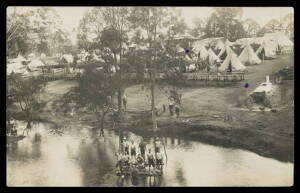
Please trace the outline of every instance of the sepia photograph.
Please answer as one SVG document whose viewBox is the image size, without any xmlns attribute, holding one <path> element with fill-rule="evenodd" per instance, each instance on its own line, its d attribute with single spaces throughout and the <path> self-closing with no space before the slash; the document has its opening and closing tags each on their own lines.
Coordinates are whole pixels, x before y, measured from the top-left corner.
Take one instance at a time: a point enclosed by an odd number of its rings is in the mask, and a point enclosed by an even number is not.
<svg viewBox="0 0 300 193">
<path fill-rule="evenodd" d="M 294 7 L 232 7 L 120 6 L 7 6 L 6 12 L 6 187 L 290 187 L 294 185 Z"/>
</svg>

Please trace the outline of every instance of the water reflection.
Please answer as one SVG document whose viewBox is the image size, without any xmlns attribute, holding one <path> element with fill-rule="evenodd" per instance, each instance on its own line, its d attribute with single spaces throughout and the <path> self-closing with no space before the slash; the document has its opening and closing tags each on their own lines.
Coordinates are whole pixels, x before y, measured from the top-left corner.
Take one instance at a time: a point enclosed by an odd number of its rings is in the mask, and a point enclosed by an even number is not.
<svg viewBox="0 0 300 193">
<path fill-rule="evenodd" d="M 104 136 L 92 135 L 93 129 L 82 126 L 78 126 L 78 128 L 64 129 L 45 124 L 37 124 L 34 128 L 29 131 L 27 136 L 23 139 L 7 146 L 7 180 L 9 186 L 122 186 L 149 186 L 151 187 L 162 186 L 276 186 L 292 185 L 293 181 L 293 164 L 289 163 L 284 163 L 271 159 L 262 157 L 247 151 L 224 148 L 213 146 L 187 140 L 181 136 L 167 137 L 159 136 L 164 143 L 167 154 L 167 162 L 165 166 L 163 175 L 155 177 L 137 176 L 120 177 L 116 175 L 116 154 L 120 147 L 120 141 L 125 137 L 139 141 L 142 137 L 120 130 L 104 130 Z M 148 147 L 152 147 L 153 143 L 153 137 L 143 136 L 145 142 L 148 143 Z M 19 123 L 24 129 L 25 123 Z"/>
</svg>

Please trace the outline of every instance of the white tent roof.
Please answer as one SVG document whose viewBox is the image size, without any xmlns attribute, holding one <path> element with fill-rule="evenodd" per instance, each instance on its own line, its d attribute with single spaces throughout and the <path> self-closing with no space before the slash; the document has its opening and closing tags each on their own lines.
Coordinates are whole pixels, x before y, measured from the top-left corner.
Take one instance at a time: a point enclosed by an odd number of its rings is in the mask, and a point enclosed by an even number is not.
<svg viewBox="0 0 300 193">
<path fill-rule="evenodd" d="M 263 37 L 256 37 L 254 38 L 253 39 L 253 43 L 256 44 L 262 44 L 263 42 Z"/>
<path fill-rule="evenodd" d="M 264 40 L 260 46 L 256 51 L 255 54 L 257 55 L 264 50 L 265 51 L 265 55 L 266 57 L 270 57 L 275 58 L 276 56 L 276 49 L 277 47 L 275 42 L 273 41 L 264 39 Z"/>
<path fill-rule="evenodd" d="M 185 56 L 185 60 L 188 62 L 194 62 L 186 53 Z"/>
<path fill-rule="evenodd" d="M 247 44 L 244 48 L 242 52 L 238 58 L 239 59 L 241 63 L 246 64 L 246 63 L 251 64 L 260 64 L 261 62 L 261 61 L 258 57 L 254 52 L 250 45 L 251 44 Z"/>
<path fill-rule="evenodd" d="M 204 44 L 198 41 L 198 42 L 193 45 L 193 51 L 197 54 L 201 53 L 200 54 L 200 58 L 201 60 L 205 60 L 208 56 L 208 52 L 207 49 L 206 49 Z"/>
<path fill-rule="evenodd" d="M 278 32 L 279 33 L 269 33 L 265 34 L 264 39 L 270 40 L 274 40 L 275 44 L 277 44 L 277 45 L 282 47 L 289 46 L 294 46 L 294 43 L 290 40 L 289 39 L 289 38 L 282 33 Z"/>
<path fill-rule="evenodd" d="M 227 55 L 230 53 L 234 53 L 232 54 L 236 55 L 232 49 L 230 47 L 230 42 L 228 41 L 227 40 L 223 48 L 218 55 L 218 57 L 221 57 L 225 51 Z"/>
<path fill-rule="evenodd" d="M 63 58 L 69 63 L 73 63 L 73 56 L 69 54 L 66 54 L 61 57 Z"/>
<path fill-rule="evenodd" d="M 181 47 L 177 45 L 176 48 L 176 52 L 179 53 L 185 53 L 185 49 L 184 49 Z"/>
<path fill-rule="evenodd" d="M 222 50 L 225 46 L 223 42 L 222 43 L 221 39 L 219 39 L 215 47 L 216 50 Z"/>
<path fill-rule="evenodd" d="M 33 60 L 28 64 L 29 69 L 30 68 L 35 68 L 40 66 L 44 66 L 45 64 L 39 60 L 37 59 Z"/>
<path fill-rule="evenodd" d="M 209 63 L 212 64 L 216 61 L 220 61 L 219 57 L 211 50 L 213 49 L 209 49 L 208 51 Z"/>
<path fill-rule="evenodd" d="M 17 57 L 18 58 L 13 59 L 12 62 L 15 63 L 19 63 L 27 61 L 20 53 Z"/>
<path fill-rule="evenodd" d="M 246 69 L 246 68 L 239 60 L 233 52 L 230 52 L 227 56 L 226 58 L 219 68 L 220 71 L 226 71 L 228 68 L 230 63 L 231 63 L 232 71 L 242 71 Z"/>
<path fill-rule="evenodd" d="M 202 47 L 206 45 L 205 44 L 203 41 L 197 41 L 193 43 L 192 46 L 193 47 L 192 50 L 194 53 L 198 54 Z"/>
<path fill-rule="evenodd" d="M 7 74 L 9 74 L 13 72 L 16 73 L 24 73 L 26 71 L 26 67 L 20 62 L 15 63 L 7 64 L 7 68 L 6 71 L 7 69 Z"/>
</svg>

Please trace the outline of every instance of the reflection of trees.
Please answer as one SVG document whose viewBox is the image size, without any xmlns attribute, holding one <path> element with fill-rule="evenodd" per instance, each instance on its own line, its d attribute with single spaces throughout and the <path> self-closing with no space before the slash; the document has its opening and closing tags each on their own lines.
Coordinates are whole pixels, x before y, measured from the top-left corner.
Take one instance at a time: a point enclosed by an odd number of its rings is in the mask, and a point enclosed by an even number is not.
<svg viewBox="0 0 300 193">
<path fill-rule="evenodd" d="M 185 186 L 186 184 L 186 179 L 184 177 L 184 172 L 182 167 L 180 163 L 178 162 L 174 165 L 178 166 L 176 168 L 175 174 L 176 172 L 176 178 L 178 182 L 181 186 Z"/>
<path fill-rule="evenodd" d="M 32 153 L 32 157 L 36 159 L 40 158 L 41 156 L 41 141 L 42 139 L 40 134 L 39 133 L 35 133 L 34 138 L 32 141 L 32 149 L 33 147 Z"/>
</svg>

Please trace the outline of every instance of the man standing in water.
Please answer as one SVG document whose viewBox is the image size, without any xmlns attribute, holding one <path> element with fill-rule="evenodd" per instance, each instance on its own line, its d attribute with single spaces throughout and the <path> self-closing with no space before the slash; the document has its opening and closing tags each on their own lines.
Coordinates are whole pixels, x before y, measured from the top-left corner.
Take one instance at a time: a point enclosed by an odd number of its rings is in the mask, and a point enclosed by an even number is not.
<svg viewBox="0 0 300 193">
<path fill-rule="evenodd" d="M 155 153 L 159 152 L 161 148 L 161 144 L 159 139 L 160 138 L 156 137 L 155 140 L 154 144 L 155 142 Z"/>
<path fill-rule="evenodd" d="M 129 155 L 129 144 L 128 139 L 127 141 L 125 137 L 124 140 L 125 138 L 124 145 L 124 149 L 125 153 Z"/>
<path fill-rule="evenodd" d="M 134 157 L 135 159 L 136 155 L 136 146 L 133 140 L 131 140 L 131 149 L 130 147 L 131 152 L 130 150 L 131 157 Z"/>
<path fill-rule="evenodd" d="M 154 156 L 152 152 L 151 153 L 151 148 L 148 149 L 147 157 L 147 161 L 149 169 L 150 172 L 150 168 L 152 165 L 153 169 L 155 167 Z"/>
</svg>

